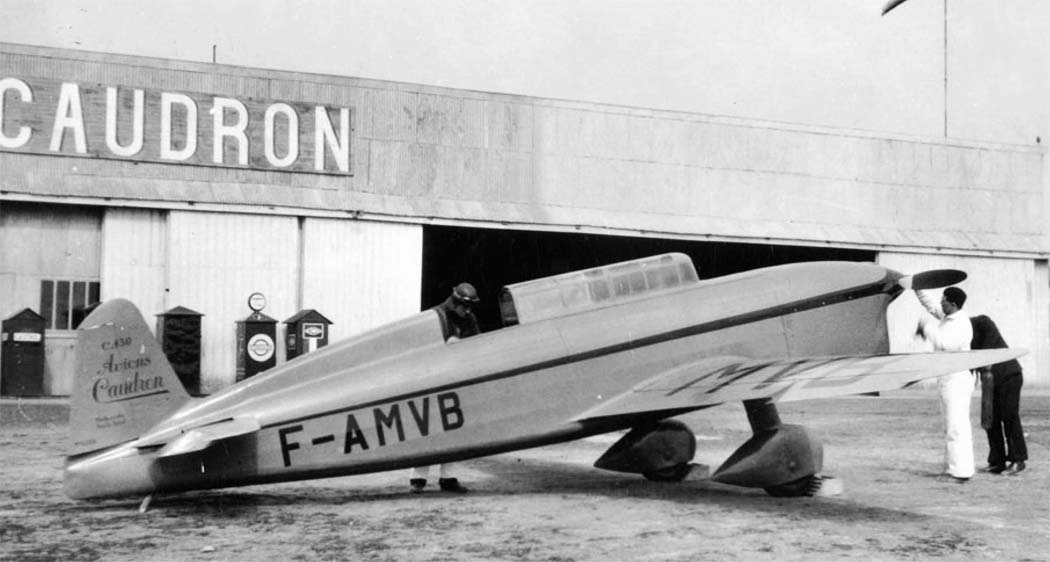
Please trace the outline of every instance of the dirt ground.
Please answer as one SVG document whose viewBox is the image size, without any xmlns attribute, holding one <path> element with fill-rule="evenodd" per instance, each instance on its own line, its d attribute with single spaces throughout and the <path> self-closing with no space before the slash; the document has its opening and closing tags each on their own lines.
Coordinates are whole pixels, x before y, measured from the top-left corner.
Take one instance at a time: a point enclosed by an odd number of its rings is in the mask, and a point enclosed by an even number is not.
<svg viewBox="0 0 1050 562">
<path fill-rule="evenodd" d="M 762 492 L 699 481 L 671 484 L 591 468 L 591 464 L 618 436 L 609 436 L 469 461 L 460 467 L 471 494 L 407 493 L 408 471 L 157 497 L 148 513 L 138 513 L 138 499 L 92 503 L 70 501 L 61 491 L 61 474 L 69 414 L 60 400 L 3 400 L 0 407 L 0 560 L 24 561 L 261 560 L 507 560 L 552 561 L 617 560 L 1010 560 L 1050 560 L 1050 399 L 1046 392 L 1025 394 L 1021 403 L 1031 460 L 1027 471 L 1011 476 L 980 473 L 966 485 L 938 481 L 942 448 L 935 396 L 927 391 L 909 391 L 876 398 L 862 397 L 782 404 L 782 420 L 807 425 L 825 440 L 825 471 L 845 487 L 838 496 L 795 499 L 775 499 Z M 697 462 L 717 467 L 750 434 L 741 405 L 727 405 L 683 417 L 699 437 Z M 975 437 L 978 465 L 983 467 L 987 446 L 979 427 Z"/>
</svg>

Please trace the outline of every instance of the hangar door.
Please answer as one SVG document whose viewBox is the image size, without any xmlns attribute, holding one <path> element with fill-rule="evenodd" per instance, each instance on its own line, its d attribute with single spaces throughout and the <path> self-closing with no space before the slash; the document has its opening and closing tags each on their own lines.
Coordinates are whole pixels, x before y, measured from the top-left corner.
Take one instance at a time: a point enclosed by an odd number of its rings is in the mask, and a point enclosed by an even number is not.
<svg viewBox="0 0 1050 562">
<path fill-rule="evenodd" d="M 72 372 L 75 343 L 75 328 L 88 305 L 98 302 L 100 295 L 100 249 L 102 209 L 97 207 L 4 201 L 0 210 L 0 318 L 4 318 L 24 308 L 30 308 L 45 318 L 45 362 L 43 388 L 47 395 L 65 395 L 71 393 L 71 377 L 63 375 Z"/>
<path fill-rule="evenodd" d="M 477 315 L 483 331 L 497 329 L 500 323 L 496 301 L 500 287 L 516 282 L 668 252 L 681 252 L 691 257 L 701 279 L 711 278 L 761 267 L 797 262 L 826 260 L 875 261 L 876 253 L 872 251 L 759 244 L 746 244 L 566 233 L 470 228 L 444 226 L 427 226 L 423 232 L 421 304 L 426 309 L 443 301 L 458 282 L 467 281 L 477 286 L 482 302 Z"/>
</svg>

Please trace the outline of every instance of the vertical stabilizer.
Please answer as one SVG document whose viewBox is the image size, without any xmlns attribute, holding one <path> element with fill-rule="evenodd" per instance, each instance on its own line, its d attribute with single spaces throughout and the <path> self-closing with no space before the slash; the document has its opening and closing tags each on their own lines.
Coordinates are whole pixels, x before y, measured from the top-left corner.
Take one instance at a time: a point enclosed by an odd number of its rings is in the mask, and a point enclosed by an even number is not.
<svg viewBox="0 0 1050 562">
<path fill-rule="evenodd" d="M 134 439 L 188 401 L 190 397 L 177 377 L 137 308 L 128 300 L 117 299 L 104 302 L 85 319 L 78 330 L 74 379 L 70 415 L 71 437 L 71 454 L 85 453 Z"/>
</svg>

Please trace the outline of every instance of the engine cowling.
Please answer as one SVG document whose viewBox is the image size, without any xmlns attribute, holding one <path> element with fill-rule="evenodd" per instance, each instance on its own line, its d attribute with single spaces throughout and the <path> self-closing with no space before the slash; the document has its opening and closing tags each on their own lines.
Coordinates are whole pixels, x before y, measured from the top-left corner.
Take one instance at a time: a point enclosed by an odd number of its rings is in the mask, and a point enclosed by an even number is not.
<svg viewBox="0 0 1050 562">
<path fill-rule="evenodd" d="M 784 424 L 775 428 L 758 431 L 729 457 L 712 475 L 712 480 L 722 483 L 748 487 L 772 489 L 818 474 L 822 470 L 823 453 L 822 444 L 807 428 L 798 425 Z"/>
<path fill-rule="evenodd" d="M 818 476 L 823 464 L 823 450 L 821 441 L 803 426 L 782 423 L 775 405 L 769 398 L 743 402 L 754 435 L 733 453 L 712 475 L 713 481 L 740 486 L 764 488 L 771 495 L 781 497 L 815 495 L 821 488 L 822 477 Z"/>
<path fill-rule="evenodd" d="M 689 473 L 689 462 L 694 458 L 696 450 L 696 439 L 692 431 L 682 422 L 675 420 L 664 420 L 634 428 L 613 445 L 594 463 L 595 467 L 613 471 L 642 474 L 652 480 L 679 480 Z"/>
</svg>

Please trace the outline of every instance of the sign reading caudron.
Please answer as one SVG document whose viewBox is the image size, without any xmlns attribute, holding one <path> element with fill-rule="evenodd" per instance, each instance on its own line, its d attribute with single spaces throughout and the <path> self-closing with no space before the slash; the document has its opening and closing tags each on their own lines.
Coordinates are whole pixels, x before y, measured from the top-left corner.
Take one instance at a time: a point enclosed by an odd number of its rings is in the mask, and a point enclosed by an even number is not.
<svg viewBox="0 0 1050 562">
<path fill-rule="evenodd" d="M 244 100 L 223 96 L 60 81 L 47 79 L 2 77 L 0 81 L 0 150 L 20 152 L 152 162 L 347 175 L 351 175 L 352 108 L 294 102 L 251 99 Z"/>
</svg>

